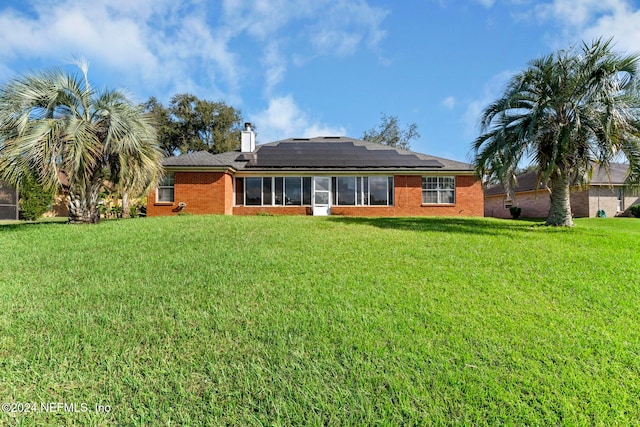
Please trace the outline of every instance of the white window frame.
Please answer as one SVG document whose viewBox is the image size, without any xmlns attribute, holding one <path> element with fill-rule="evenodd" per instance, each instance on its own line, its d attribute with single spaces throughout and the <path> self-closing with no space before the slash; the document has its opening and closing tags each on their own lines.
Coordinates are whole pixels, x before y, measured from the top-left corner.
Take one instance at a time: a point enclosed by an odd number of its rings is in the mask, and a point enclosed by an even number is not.
<svg viewBox="0 0 640 427">
<path fill-rule="evenodd" d="M 162 179 L 156 190 L 156 203 L 175 203 L 175 176 L 174 172 L 168 172 Z M 161 200 L 160 195 L 162 189 L 172 189 L 172 196 L 171 200 Z M 170 182 L 170 185 L 166 183 L 167 178 Z"/>
<path fill-rule="evenodd" d="M 422 176 L 422 205 L 454 205 L 456 202 L 456 176 L 446 176 L 433 175 L 429 176 Z M 428 193 L 433 193 L 437 194 L 437 202 L 429 202 L 425 201 L 425 195 Z M 430 189 L 425 188 L 426 179 L 436 179 L 436 188 Z M 453 190 L 453 202 L 443 201 L 443 194 L 451 192 Z M 453 188 L 445 188 L 443 184 L 445 179 L 449 179 L 453 180 Z"/>
</svg>

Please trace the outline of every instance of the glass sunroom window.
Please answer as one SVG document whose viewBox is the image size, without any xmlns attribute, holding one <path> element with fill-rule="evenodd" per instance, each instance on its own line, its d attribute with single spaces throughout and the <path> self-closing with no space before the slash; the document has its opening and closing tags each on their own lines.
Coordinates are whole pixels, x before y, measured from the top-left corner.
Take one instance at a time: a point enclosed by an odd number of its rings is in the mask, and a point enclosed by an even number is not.
<svg viewBox="0 0 640 427">
<path fill-rule="evenodd" d="M 393 205 L 393 192 L 394 180 L 393 176 L 348 176 L 344 177 L 332 177 L 333 199 L 337 205 L 344 206 Z"/>
<path fill-rule="evenodd" d="M 235 178 L 235 204 L 236 206 L 240 206 L 244 204 L 244 178 Z"/>
<path fill-rule="evenodd" d="M 245 205 L 250 206 L 258 206 L 262 205 L 262 178 L 247 177 L 249 178 L 245 178 Z"/>
<path fill-rule="evenodd" d="M 288 177 L 235 177 L 235 206 L 307 206 L 312 204 L 312 177 L 290 176 Z M 393 205 L 393 198 L 394 176 L 327 176 L 325 180 L 316 181 L 316 186 L 324 184 L 326 188 L 315 188 L 322 191 L 333 191 L 332 204 L 346 206 L 359 206 L 378 205 L 382 206 Z"/>
<path fill-rule="evenodd" d="M 382 177 L 373 176 L 375 177 L 369 177 L 369 199 L 370 205 L 388 205 L 388 180 L 386 176 Z"/>
<path fill-rule="evenodd" d="M 356 205 L 356 177 L 337 177 L 337 205 Z"/>
<path fill-rule="evenodd" d="M 304 177 L 302 178 L 303 188 L 303 205 L 311 205 L 311 192 L 312 178 L 310 177 Z"/>
<path fill-rule="evenodd" d="M 284 178 L 280 177 L 274 177 L 273 180 L 275 185 L 274 194 L 275 205 L 279 205 L 277 206 L 283 205 L 284 189 Z"/>
<path fill-rule="evenodd" d="M 302 205 L 302 182 L 300 177 L 287 177 L 284 179 L 285 205 Z"/>
</svg>

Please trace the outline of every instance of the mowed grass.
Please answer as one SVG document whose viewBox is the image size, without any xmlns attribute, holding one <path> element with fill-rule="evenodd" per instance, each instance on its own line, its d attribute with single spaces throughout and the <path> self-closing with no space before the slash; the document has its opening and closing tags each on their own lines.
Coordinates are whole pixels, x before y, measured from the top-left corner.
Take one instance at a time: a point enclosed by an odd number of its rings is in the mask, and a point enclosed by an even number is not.
<svg viewBox="0 0 640 427">
<path fill-rule="evenodd" d="M 0 226 L 0 397 L 3 402 L 34 402 L 39 411 L 28 413 L 0 413 L 0 425 L 619 425 L 639 425 L 640 415 L 640 220 L 630 219 L 578 220 L 575 229 L 546 228 L 534 222 L 481 219 L 412 218 L 400 219 L 349 218 L 187 216 L 111 221 L 95 226 L 32 224 Z M 43 411 L 40 403 L 65 402 L 68 408 Z M 95 411 L 95 404 L 109 410 Z"/>
</svg>

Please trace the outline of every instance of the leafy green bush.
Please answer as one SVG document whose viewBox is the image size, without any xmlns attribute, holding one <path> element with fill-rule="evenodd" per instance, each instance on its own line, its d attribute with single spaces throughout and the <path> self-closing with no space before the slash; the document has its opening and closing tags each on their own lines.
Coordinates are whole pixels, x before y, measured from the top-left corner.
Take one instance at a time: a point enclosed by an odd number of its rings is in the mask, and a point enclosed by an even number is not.
<svg viewBox="0 0 640 427">
<path fill-rule="evenodd" d="M 37 219 L 48 210 L 49 210 L 53 202 L 54 194 L 49 191 L 45 191 L 43 187 L 39 184 L 33 175 L 29 175 L 19 188 L 19 197 L 20 215 L 21 219 L 33 221 Z"/>
<path fill-rule="evenodd" d="M 510 213 L 514 219 L 518 219 L 520 217 L 522 210 L 520 207 L 516 206 L 512 206 L 509 208 L 510 212 Z"/>
<path fill-rule="evenodd" d="M 638 204 L 631 206 L 630 209 L 629 209 L 632 215 L 637 218 L 640 218 L 640 204 Z"/>
</svg>

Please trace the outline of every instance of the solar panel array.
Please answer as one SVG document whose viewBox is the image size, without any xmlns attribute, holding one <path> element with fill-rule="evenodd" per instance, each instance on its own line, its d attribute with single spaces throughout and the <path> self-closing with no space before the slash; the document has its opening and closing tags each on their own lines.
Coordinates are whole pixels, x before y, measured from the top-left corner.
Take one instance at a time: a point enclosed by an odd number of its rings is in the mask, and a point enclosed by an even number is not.
<svg viewBox="0 0 640 427">
<path fill-rule="evenodd" d="M 379 149 L 369 150 L 366 146 L 355 145 L 351 141 L 339 142 L 324 142 L 294 141 L 292 142 L 283 142 L 273 145 L 261 146 L 247 165 L 248 168 L 443 168 L 442 164 L 434 159 L 422 159 L 412 154 L 401 154 L 397 151 L 392 149 Z"/>
</svg>

